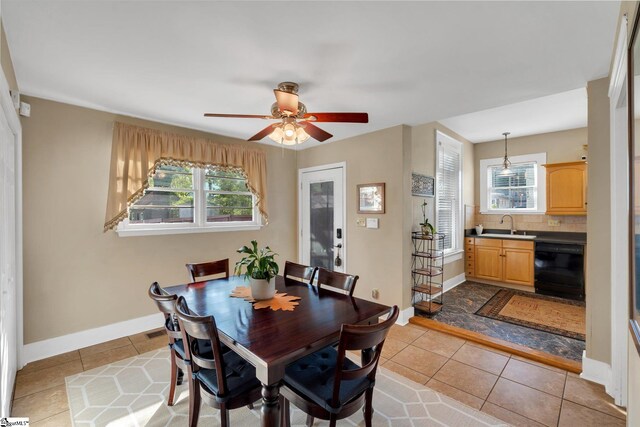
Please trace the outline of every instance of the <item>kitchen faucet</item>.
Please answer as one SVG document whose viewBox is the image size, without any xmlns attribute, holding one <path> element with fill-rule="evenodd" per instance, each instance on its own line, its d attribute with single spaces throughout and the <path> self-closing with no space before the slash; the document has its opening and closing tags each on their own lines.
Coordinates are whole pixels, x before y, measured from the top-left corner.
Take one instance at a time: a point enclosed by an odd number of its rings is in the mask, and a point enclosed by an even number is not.
<svg viewBox="0 0 640 427">
<path fill-rule="evenodd" d="M 514 226 L 514 221 L 512 216 L 508 214 L 504 214 L 506 215 L 503 215 L 500 221 L 500 224 L 503 224 L 504 222 L 505 217 L 509 217 L 511 220 L 511 227 L 510 234 L 512 235 L 516 233 L 516 230 Z"/>
</svg>

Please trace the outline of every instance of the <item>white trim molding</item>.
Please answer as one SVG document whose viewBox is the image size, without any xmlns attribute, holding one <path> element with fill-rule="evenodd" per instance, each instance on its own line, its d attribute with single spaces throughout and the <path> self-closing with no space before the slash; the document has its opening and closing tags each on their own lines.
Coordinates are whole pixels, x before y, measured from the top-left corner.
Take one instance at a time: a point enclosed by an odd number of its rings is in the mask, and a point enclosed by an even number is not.
<svg viewBox="0 0 640 427">
<path fill-rule="evenodd" d="M 585 349 L 582 358 L 582 372 L 580 375 L 581 378 L 603 385 L 607 393 L 610 393 L 612 376 L 611 366 L 609 364 L 593 359 L 587 358 Z"/>
<path fill-rule="evenodd" d="M 396 324 L 399 325 L 403 326 L 409 323 L 409 319 L 415 315 L 414 307 L 412 306 L 400 311 Z"/>
<path fill-rule="evenodd" d="M 466 277 L 464 273 L 462 273 L 458 275 L 444 281 L 443 284 L 443 292 L 447 293 L 446 292 L 452 289 L 465 282 L 466 281 Z"/>
<path fill-rule="evenodd" d="M 609 205 L 611 218 L 610 242 L 611 246 L 610 256 L 611 264 L 610 278 L 611 290 L 611 373 L 610 386 L 607 391 L 619 406 L 627 406 L 628 342 L 629 294 L 628 290 L 629 276 L 629 259 L 628 255 L 629 241 L 629 186 L 628 113 L 627 54 L 627 18 L 623 15 L 620 24 L 609 88 L 610 108 L 610 178 L 611 198 Z"/>
<path fill-rule="evenodd" d="M 22 356 L 21 365 L 23 366 L 28 363 L 71 351 L 123 337 L 162 327 L 164 320 L 162 313 L 157 313 L 146 316 L 69 334 L 24 345 Z"/>
<path fill-rule="evenodd" d="M 466 278 L 464 273 L 463 273 L 448 279 L 443 282 L 443 292 L 446 292 L 450 290 L 464 282 L 465 282 Z M 401 310 L 396 324 L 403 326 L 409 323 L 409 319 L 415 315 L 414 307 L 408 307 L 407 309 Z"/>
<path fill-rule="evenodd" d="M 480 214 L 544 214 L 546 211 L 546 172 L 543 166 L 547 161 L 547 152 L 535 153 L 523 155 L 510 156 L 510 160 L 513 165 L 520 163 L 536 163 L 536 174 L 537 178 L 536 187 L 536 209 L 488 209 L 488 178 L 487 169 L 492 166 L 501 166 L 504 158 L 499 158 L 481 159 L 479 163 L 479 170 L 480 184 L 479 188 L 480 194 Z"/>
</svg>

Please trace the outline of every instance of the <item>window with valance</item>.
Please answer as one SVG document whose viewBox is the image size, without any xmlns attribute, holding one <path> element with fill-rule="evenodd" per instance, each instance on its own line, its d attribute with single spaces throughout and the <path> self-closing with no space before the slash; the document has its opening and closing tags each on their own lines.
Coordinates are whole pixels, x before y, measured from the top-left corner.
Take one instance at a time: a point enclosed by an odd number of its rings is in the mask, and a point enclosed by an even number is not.
<svg viewBox="0 0 640 427">
<path fill-rule="evenodd" d="M 126 234 L 148 234 L 144 231 L 161 230 L 165 233 L 240 229 L 257 226 L 267 221 L 266 184 L 266 158 L 263 150 L 225 144 L 219 144 L 207 139 L 181 135 L 115 122 L 114 127 L 107 207 L 104 227 L 105 231 L 116 228 Z"/>
</svg>

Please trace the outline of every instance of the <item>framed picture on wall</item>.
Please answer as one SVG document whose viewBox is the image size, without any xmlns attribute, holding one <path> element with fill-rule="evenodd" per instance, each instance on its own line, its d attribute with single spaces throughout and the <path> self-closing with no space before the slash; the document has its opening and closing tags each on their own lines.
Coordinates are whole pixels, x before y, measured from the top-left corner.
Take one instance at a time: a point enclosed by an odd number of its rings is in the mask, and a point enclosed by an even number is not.
<svg viewBox="0 0 640 427">
<path fill-rule="evenodd" d="M 385 183 L 372 183 L 370 184 L 361 184 L 357 186 L 358 206 L 358 213 L 363 214 L 385 214 Z"/>
<path fill-rule="evenodd" d="M 412 186 L 411 191 L 413 196 L 428 197 L 435 197 L 435 181 L 434 177 L 429 176 L 415 173 L 412 173 Z"/>
</svg>

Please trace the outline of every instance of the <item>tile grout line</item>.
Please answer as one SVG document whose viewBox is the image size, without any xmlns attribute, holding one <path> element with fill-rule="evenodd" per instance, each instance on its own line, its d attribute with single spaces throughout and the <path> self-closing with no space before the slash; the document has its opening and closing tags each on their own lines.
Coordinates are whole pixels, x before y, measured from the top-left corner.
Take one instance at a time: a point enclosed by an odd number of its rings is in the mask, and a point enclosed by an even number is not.
<svg viewBox="0 0 640 427">
<path fill-rule="evenodd" d="M 562 398 L 562 402 L 567 401 L 573 404 L 592 410 L 619 420 L 626 421 L 627 417 L 621 418 L 617 416 L 606 413 L 598 409 L 587 406 L 569 399 Z M 618 406 L 614 404 L 617 408 Z"/>
<path fill-rule="evenodd" d="M 503 378 L 502 375 L 503 372 L 506 367 L 511 359 L 512 359 L 512 355 L 510 355 L 507 359 L 507 364 L 506 362 L 504 366 L 497 378 L 496 381 L 487 395 L 480 410 L 484 407 L 498 382 L 500 378 Z M 490 402 L 490 403 L 494 404 L 491 402 Z"/>
</svg>

